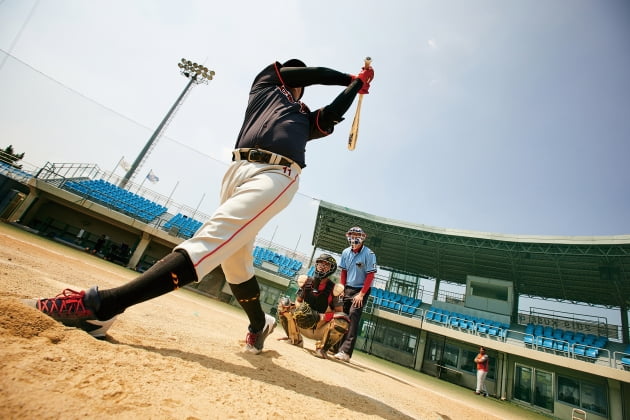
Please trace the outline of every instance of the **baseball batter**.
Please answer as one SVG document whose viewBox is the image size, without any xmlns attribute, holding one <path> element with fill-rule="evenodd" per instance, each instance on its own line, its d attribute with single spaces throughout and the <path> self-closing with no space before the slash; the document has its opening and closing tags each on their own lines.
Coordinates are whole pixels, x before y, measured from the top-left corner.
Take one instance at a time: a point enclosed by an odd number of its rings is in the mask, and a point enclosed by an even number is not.
<svg viewBox="0 0 630 420">
<path fill-rule="evenodd" d="M 104 336 L 114 317 L 131 306 L 156 297 L 203 278 L 208 273 L 221 264 L 233 294 L 248 315 L 249 325 L 246 340 L 246 351 L 257 354 L 261 352 L 266 338 L 276 327 L 275 319 L 263 311 L 259 301 L 260 290 L 253 268 L 253 248 L 256 235 L 269 220 L 288 205 L 297 191 L 301 171 L 306 165 L 305 152 L 307 141 L 330 135 L 352 103 L 358 93 L 367 93 L 374 73 L 372 68 L 364 69 L 356 76 L 323 67 L 307 67 L 301 60 L 293 59 L 283 63 L 275 62 L 265 67 L 255 78 L 251 88 L 244 121 L 236 142 L 232 163 L 223 179 L 220 206 L 191 239 L 184 242 L 144 273 L 129 283 L 113 289 L 100 290 L 95 286 L 85 291 L 77 292 L 67 289 L 54 298 L 37 300 L 34 304 L 41 311 L 66 324 L 83 328 L 95 336 Z M 305 87 L 316 84 L 347 86 L 330 104 L 313 112 L 301 100 Z"/>
<path fill-rule="evenodd" d="M 303 336 L 316 341 L 315 357 L 327 358 L 327 352 L 342 339 L 348 329 L 349 319 L 343 311 L 343 301 L 341 296 L 344 286 L 336 284 L 329 278 L 337 269 L 335 258 L 328 254 L 322 254 L 316 260 L 315 272 L 313 278 L 302 274 L 298 279 L 299 289 L 296 296 L 296 302 L 292 303 L 288 297 L 282 297 L 279 302 L 278 309 L 280 322 L 287 335 L 284 339 L 294 345 L 303 346 Z"/>
</svg>

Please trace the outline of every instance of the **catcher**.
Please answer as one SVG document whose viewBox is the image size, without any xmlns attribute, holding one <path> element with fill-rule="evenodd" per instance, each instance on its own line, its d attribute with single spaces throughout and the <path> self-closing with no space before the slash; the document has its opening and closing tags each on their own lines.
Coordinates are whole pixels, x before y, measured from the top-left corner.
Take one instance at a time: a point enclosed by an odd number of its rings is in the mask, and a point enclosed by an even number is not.
<svg viewBox="0 0 630 420">
<path fill-rule="evenodd" d="M 281 297 L 278 307 L 279 320 L 287 335 L 284 339 L 289 341 L 292 345 L 303 346 L 303 336 L 316 341 L 315 356 L 325 359 L 329 349 L 337 344 L 344 336 L 348 329 L 349 319 L 343 311 L 343 301 L 340 295 L 343 291 L 343 286 L 336 284 L 329 278 L 337 269 L 337 264 L 334 258 L 328 254 L 322 254 L 316 261 L 314 277 L 300 275 L 297 280 L 299 288 L 296 297 L 296 302 L 292 303 L 288 297 Z"/>
</svg>

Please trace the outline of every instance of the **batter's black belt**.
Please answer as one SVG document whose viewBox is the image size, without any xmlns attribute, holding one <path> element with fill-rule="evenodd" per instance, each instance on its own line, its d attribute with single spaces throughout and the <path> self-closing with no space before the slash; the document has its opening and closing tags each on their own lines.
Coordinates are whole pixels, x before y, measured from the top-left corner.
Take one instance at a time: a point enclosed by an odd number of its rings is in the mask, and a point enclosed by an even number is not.
<svg viewBox="0 0 630 420">
<path fill-rule="evenodd" d="M 237 149 L 233 151 L 234 160 L 246 160 L 250 162 L 263 163 L 286 166 L 292 166 L 295 162 L 283 156 L 278 154 L 261 149 Z"/>
</svg>

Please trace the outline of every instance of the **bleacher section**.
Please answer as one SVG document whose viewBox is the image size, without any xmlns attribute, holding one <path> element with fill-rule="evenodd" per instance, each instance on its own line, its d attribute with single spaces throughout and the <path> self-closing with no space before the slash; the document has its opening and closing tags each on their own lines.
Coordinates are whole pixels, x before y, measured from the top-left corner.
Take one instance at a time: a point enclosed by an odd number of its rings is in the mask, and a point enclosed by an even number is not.
<svg viewBox="0 0 630 420">
<path fill-rule="evenodd" d="M 421 299 L 413 298 L 405 296 L 374 287 L 371 287 L 371 298 L 372 296 L 374 306 L 378 306 L 383 309 L 398 312 L 404 315 L 413 316 L 420 307 L 422 302 Z"/>
<path fill-rule="evenodd" d="M 0 160 L 0 172 L 6 175 L 11 178 L 19 180 L 28 180 L 34 176 L 30 173 L 26 172 L 7 163 Z"/>
<path fill-rule="evenodd" d="M 568 356 L 579 357 L 590 359 L 597 359 L 608 344 L 608 338 L 603 336 L 596 336 L 593 334 L 586 334 L 558 328 L 554 328 L 550 326 L 536 325 L 529 323 L 526 327 L 523 341 L 526 346 L 536 348 L 540 350 L 551 351 L 563 353 Z"/>
<path fill-rule="evenodd" d="M 145 198 L 103 180 L 99 179 L 98 180 L 68 181 L 64 183 L 63 188 L 114 209 L 122 213 L 141 220 L 142 222 L 148 223 L 166 212 L 167 208 Z"/>
<path fill-rule="evenodd" d="M 436 323 L 439 323 L 451 328 L 455 328 L 475 334 L 495 337 L 504 340 L 507 336 L 510 325 L 504 321 L 479 316 L 474 314 L 461 312 L 446 309 L 435 306 L 431 306 L 425 316 L 425 320 Z"/>
<path fill-rule="evenodd" d="M 195 219 L 186 216 L 180 213 L 178 213 L 164 224 L 163 228 L 168 231 L 174 228 L 178 230 L 178 235 L 185 238 L 189 238 L 193 236 L 197 230 L 201 227 L 203 223 Z"/>
<path fill-rule="evenodd" d="M 540 351 L 551 352 L 557 355 L 578 359 L 588 362 L 614 366 L 630 371 L 630 344 L 622 352 L 617 343 L 610 342 L 608 337 L 578 332 L 542 325 L 527 324 L 524 331 L 520 325 L 513 326 L 501 319 L 502 315 L 486 313 L 486 318 L 469 312 L 480 312 L 463 307 L 460 311 L 454 310 L 454 305 L 445 303 L 441 301 L 434 301 L 433 305 L 424 310 L 424 320 L 444 327 L 482 336 L 489 338 L 493 337 L 504 342 L 509 341 L 513 344 L 522 343 L 525 347 Z M 493 315 L 499 319 L 490 319 Z M 450 308 L 439 307 L 443 305 Z"/>
<path fill-rule="evenodd" d="M 254 261 L 254 265 L 287 277 L 293 277 L 301 270 L 303 265 L 301 261 L 287 257 L 287 256 L 280 254 L 270 249 L 257 246 L 253 250 Z"/>
</svg>

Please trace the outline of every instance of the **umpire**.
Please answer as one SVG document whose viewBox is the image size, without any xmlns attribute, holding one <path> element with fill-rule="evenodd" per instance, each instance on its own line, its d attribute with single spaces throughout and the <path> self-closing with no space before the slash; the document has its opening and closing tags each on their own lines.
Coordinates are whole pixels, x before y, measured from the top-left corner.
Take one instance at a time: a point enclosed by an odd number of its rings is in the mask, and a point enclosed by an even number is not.
<svg viewBox="0 0 630 420">
<path fill-rule="evenodd" d="M 350 326 L 345 338 L 334 357 L 339 360 L 349 362 L 355 345 L 364 304 L 368 299 L 372 283 L 377 270 L 375 253 L 364 244 L 367 234 L 359 227 L 353 227 L 345 234 L 350 246 L 343 250 L 340 263 L 341 272 L 340 282 L 344 286 L 344 312 L 348 314 L 350 319 Z"/>
</svg>

